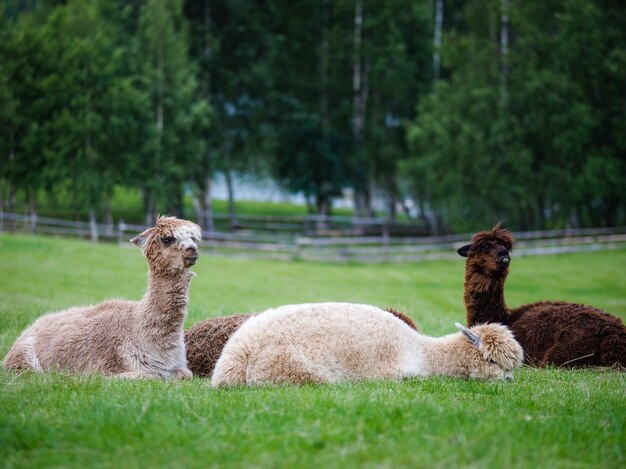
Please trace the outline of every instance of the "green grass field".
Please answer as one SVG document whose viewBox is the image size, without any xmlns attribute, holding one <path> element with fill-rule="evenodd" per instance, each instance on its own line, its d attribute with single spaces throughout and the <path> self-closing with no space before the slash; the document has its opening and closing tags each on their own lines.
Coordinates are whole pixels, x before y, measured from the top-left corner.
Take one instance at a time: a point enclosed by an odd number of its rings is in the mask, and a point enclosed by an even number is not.
<svg viewBox="0 0 626 469">
<path fill-rule="evenodd" d="M 131 382 L 94 377 L 25 373 L 21 375 L 0 371 L 0 466 L 5 467 L 109 467 L 113 468 L 190 467 L 398 467 L 617 468 L 626 466 L 626 373 L 596 369 L 581 371 L 522 368 L 513 382 L 493 383 L 445 379 L 411 380 L 399 383 L 382 381 L 323 386 L 212 390 L 206 381 L 198 378 L 185 382 Z M 463 259 L 406 265 L 342 265 L 250 261 L 204 256 L 194 269 L 198 275 L 193 281 L 187 327 L 206 317 L 262 310 L 267 307 L 297 302 L 342 301 L 371 303 L 382 307 L 393 306 L 412 315 L 426 334 L 439 335 L 454 332 L 453 322 L 465 319 L 462 301 Z M 144 294 L 147 267 L 139 249 L 72 240 L 0 234 L 0 353 L 3 357 L 22 329 L 45 312 L 115 297 L 138 299 Z M 506 296 L 511 306 L 542 299 L 561 299 L 592 304 L 626 319 L 626 250 L 514 259 Z"/>
<path fill-rule="evenodd" d="M 42 216 L 65 219 L 80 219 L 84 221 L 88 221 L 88 211 L 83 207 L 76 207 L 72 200 L 72 194 L 64 190 L 58 190 L 53 196 L 43 191 L 38 196 L 38 212 Z M 239 216 L 299 217 L 308 215 L 307 206 L 283 202 L 273 202 L 242 200 L 235 200 L 235 212 Z M 140 191 L 136 189 L 119 186 L 114 191 L 112 202 L 112 214 L 116 222 L 122 219 L 127 223 L 133 223 L 142 224 L 145 218 Z M 213 209 L 216 217 L 225 217 L 228 211 L 227 200 L 213 199 Z M 191 196 L 187 194 L 184 198 L 184 217 L 189 218 L 194 218 L 194 210 Z M 351 216 L 353 211 L 343 208 L 337 208 L 333 210 L 333 215 L 342 216 Z M 18 205 L 25 211 L 24 201 L 20 199 Z M 101 210 L 98 216 L 101 221 L 103 215 Z M 160 211 L 165 211 L 166 207 L 159 207 Z M 399 215 L 398 219 L 405 219 L 404 215 Z"/>
</svg>

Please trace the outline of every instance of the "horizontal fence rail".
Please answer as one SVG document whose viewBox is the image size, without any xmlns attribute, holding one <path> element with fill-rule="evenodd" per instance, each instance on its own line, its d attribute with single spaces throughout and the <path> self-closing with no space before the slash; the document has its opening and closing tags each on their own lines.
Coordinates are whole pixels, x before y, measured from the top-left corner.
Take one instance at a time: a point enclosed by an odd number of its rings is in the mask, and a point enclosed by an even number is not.
<svg viewBox="0 0 626 469">
<path fill-rule="evenodd" d="M 311 236 L 288 233 L 255 233 L 244 230 L 233 232 L 214 231 L 203 233 L 202 249 L 215 254 L 249 258 L 335 262 L 411 262 L 458 258 L 456 250 L 471 239 L 471 233 L 452 235 L 429 236 L 393 237 L 386 234 L 375 236 Z M 513 233 L 517 241 L 514 252 L 516 256 L 553 254 L 626 248 L 626 227 L 612 228 L 594 228 L 519 232 Z M 126 245 L 131 237 L 144 230 L 146 226 L 121 223 L 109 225 L 10 213 L 0 213 L 0 231 L 29 232 L 39 234 L 92 238 L 96 231 L 98 240 L 115 241 Z"/>
</svg>

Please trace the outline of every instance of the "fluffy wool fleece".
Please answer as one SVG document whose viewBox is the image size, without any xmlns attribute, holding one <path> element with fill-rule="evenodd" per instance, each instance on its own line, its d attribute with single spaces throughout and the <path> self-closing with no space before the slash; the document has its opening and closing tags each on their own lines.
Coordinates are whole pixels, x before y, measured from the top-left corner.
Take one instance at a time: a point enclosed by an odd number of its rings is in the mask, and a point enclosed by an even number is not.
<svg viewBox="0 0 626 469">
<path fill-rule="evenodd" d="M 246 321 L 230 339 L 216 365 L 212 380 L 214 386 L 277 384 L 332 383 L 349 380 L 385 378 L 398 379 L 414 376 L 445 376 L 492 379 L 512 378 L 512 371 L 521 365 L 523 358 L 522 350 L 506 327 L 499 325 L 486 325 L 435 339 L 422 335 L 398 318 L 374 306 L 343 303 L 319 303 L 285 306 L 267 311 Z"/>
<path fill-rule="evenodd" d="M 199 227 L 191 222 L 170 217 L 160 217 L 155 225 L 131 240 L 142 248 L 149 263 L 149 276 L 147 293 L 141 301 L 110 300 L 93 306 L 76 307 L 43 316 L 22 333 L 3 361 L 4 368 L 16 370 L 31 369 L 36 371 L 57 370 L 84 373 L 97 373 L 133 378 L 184 378 L 192 375 L 187 368 L 182 326 L 187 312 L 189 282 L 193 274 L 189 268 L 198 260 L 197 243 L 201 236 Z"/>
<path fill-rule="evenodd" d="M 210 377 L 226 343 L 235 332 L 245 321 L 254 316 L 253 314 L 236 314 L 227 316 L 207 319 L 196 324 L 185 332 L 188 366 L 194 375 L 205 377 Z M 404 322 L 410 327 L 417 330 L 417 326 L 412 319 L 405 314 L 389 307 L 387 311 Z"/>
<path fill-rule="evenodd" d="M 253 316 L 248 314 L 235 314 L 222 317 L 207 319 L 196 324 L 191 328 L 185 332 L 185 340 L 187 351 L 187 356 L 188 366 L 194 375 L 205 377 L 210 377 L 225 345 L 230 338 L 241 325 Z"/>
</svg>

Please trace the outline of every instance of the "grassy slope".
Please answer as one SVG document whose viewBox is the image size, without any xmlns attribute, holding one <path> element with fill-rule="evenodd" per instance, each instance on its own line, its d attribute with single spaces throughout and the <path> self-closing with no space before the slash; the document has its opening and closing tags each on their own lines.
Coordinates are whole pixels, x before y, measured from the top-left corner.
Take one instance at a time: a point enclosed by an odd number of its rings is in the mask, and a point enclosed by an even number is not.
<svg viewBox="0 0 626 469">
<path fill-rule="evenodd" d="M 79 466 L 120 467 L 190 467 L 255 465 L 260 466 L 318 466 L 343 467 L 347 465 L 433 467 L 467 466 L 622 467 L 626 462 L 626 374 L 599 370 L 573 371 L 524 369 L 517 373 L 514 383 L 489 383 L 440 379 L 316 386 L 213 391 L 201 378 L 186 382 L 119 382 L 96 377 L 26 374 L 18 376 L 0 371 L 0 462 L 7 467 Z M 396 266 L 334 265 L 233 260 L 205 256 L 198 265 L 192 287 L 188 326 L 205 317 L 266 308 L 286 303 L 333 300 L 392 305 L 411 314 L 426 334 L 439 335 L 453 331 L 452 322 L 463 319 L 462 292 L 463 261 L 446 261 Z M 137 249 L 47 238 L 0 235 L 0 354 L 4 355 L 21 330 L 42 313 L 76 304 L 94 303 L 109 297 L 141 298 L 145 287 L 145 263 Z M 538 299 L 563 299 L 593 304 L 626 318 L 626 251 L 514 259 L 506 296 L 511 306 Z"/>
<path fill-rule="evenodd" d="M 304 216 L 308 214 L 306 206 L 283 202 L 275 202 L 235 200 L 235 211 L 238 216 L 245 215 L 283 217 Z M 72 201 L 72 195 L 66 191 L 60 190 L 54 194 L 54 199 L 44 192 L 39 193 L 38 210 L 40 215 L 54 218 L 73 219 L 78 218 L 86 221 L 88 217 L 87 211 L 83 209 L 77 209 Z M 117 186 L 115 190 L 112 202 L 114 221 L 122 219 L 129 223 L 142 224 L 144 217 L 141 196 L 138 189 Z M 228 213 L 227 200 L 213 199 L 213 209 L 216 216 L 224 216 Z M 194 218 L 194 211 L 191 196 L 187 195 L 184 199 L 185 218 Z M 333 211 L 333 215 L 344 216 L 351 216 L 352 210 L 338 208 Z M 159 210 L 165 211 L 166 207 L 159 207 Z M 102 213 L 98 213 L 99 219 L 102 220 Z"/>
</svg>

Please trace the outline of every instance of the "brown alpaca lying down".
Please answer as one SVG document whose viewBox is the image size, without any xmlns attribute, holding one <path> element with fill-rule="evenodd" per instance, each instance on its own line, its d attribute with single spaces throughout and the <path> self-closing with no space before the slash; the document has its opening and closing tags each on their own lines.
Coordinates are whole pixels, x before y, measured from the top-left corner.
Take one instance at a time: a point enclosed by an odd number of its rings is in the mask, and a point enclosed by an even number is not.
<svg viewBox="0 0 626 469">
<path fill-rule="evenodd" d="M 194 375 L 210 377 L 226 343 L 233 334 L 243 323 L 254 315 L 250 314 L 237 314 L 233 315 L 203 320 L 186 331 L 185 336 L 188 366 Z M 417 326 L 410 317 L 390 307 L 387 311 L 402 320 L 413 329 L 417 330 Z"/>
<path fill-rule="evenodd" d="M 238 328 L 253 315 L 249 314 L 236 314 L 233 315 L 208 319 L 202 321 L 196 324 L 185 332 L 185 339 L 187 351 L 187 358 L 188 366 L 194 375 L 206 377 L 210 377 L 217 361 L 227 341 Z"/>
<path fill-rule="evenodd" d="M 621 319 L 594 307 L 564 302 L 552 302 L 546 301 L 528 304 L 515 309 L 507 308 L 503 294 L 505 281 L 508 274 L 514 240 L 510 232 L 501 228 L 499 223 L 492 230 L 475 233 L 470 244 L 462 247 L 457 252 L 462 256 L 467 257 L 465 274 L 464 291 L 468 328 L 477 324 L 497 322 L 509 326 L 523 348 L 526 362 L 536 366 L 554 365 L 568 367 L 600 366 L 626 368 L 626 328 Z"/>
</svg>

